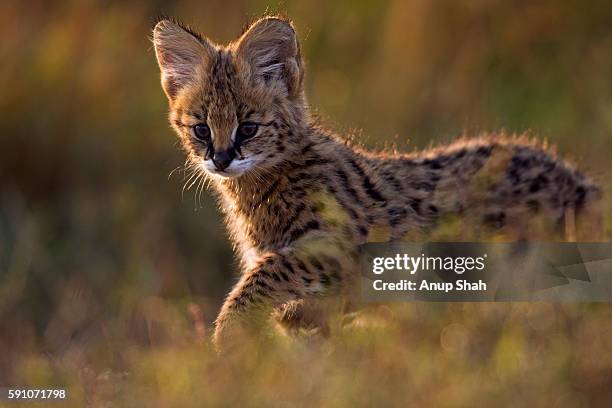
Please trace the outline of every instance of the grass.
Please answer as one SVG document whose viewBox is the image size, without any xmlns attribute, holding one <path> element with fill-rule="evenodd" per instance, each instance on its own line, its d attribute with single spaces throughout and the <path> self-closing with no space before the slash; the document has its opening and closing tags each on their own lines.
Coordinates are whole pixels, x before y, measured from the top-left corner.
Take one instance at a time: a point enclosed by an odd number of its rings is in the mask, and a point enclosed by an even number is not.
<svg viewBox="0 0 612 408">
<path fill-rule="evenodd" d="M 158 298 L 143 300 L 142 316 L 127 325 L 125 321 L 105 322 L 104 334 L 71 344 L 60 353 L 51 355 L 34 351 L 21 355 L 14 383 L 68 388 L 70 395 L 68 406 L 244 406 L 440 406 L 604 406 L 609 401 L 612 366 L 612 348 L 609 341 L 612 330 L 610 307 L 602 304 L 565 305 L 541 303 L 493 304 L 464 303 L 452 304 L 413 303 L 373 306 L 342 328 L 337 327 L 330 340 L 304 335 L 289 338 L 269 331 L 258 342 L 247 342 L 231 354 L 219 355 L 213 351 L 201 330 L 181 307 Z M 142 324 L 143 336 L 139 342 L 128 338 L 133 324 Z"/>
</svg>

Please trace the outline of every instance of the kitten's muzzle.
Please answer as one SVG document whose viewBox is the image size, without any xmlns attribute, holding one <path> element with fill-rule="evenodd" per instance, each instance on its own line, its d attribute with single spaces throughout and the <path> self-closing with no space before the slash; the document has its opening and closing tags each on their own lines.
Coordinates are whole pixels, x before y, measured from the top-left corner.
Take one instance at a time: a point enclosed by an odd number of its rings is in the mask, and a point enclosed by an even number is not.
<svg viewBox="0 0 612 408">
<path fill-rule="evenodd" d="M 225 170 L 231 163 L 236 156 L 235 150 L 233 149 L 226 150 L 216 151 L 215 152 L 212 159 L 213 163 L 218 170 L 221 171 Z"/>
</svg>

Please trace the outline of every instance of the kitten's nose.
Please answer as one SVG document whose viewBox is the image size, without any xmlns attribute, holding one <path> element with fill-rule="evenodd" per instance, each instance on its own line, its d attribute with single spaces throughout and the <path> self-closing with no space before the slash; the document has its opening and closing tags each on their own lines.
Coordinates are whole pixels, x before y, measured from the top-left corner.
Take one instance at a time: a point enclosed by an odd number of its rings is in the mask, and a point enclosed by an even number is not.
<svg viewBox="0 0 612 408">
<path fill-rule="evenodd" d="M 235 155 L 232 151 L 223 150 L 221 151 L 217 151 L 215 152 L 212 160 L 216 168 L 221 171 L 225 170 L 229 166 L 233 159 Z"/>
</svg>

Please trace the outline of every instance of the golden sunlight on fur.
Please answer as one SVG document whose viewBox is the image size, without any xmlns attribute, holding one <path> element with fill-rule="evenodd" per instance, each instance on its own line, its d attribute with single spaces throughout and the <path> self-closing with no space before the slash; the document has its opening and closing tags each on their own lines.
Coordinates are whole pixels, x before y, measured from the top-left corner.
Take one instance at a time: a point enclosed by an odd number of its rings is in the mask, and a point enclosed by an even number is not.
<svg viewBox="0 0 612 408">
<path fill-rule="evenodd" d="M 216 321 L 215 343 L 221 347 L 239 332 L 245 332 L 258 315 L 265 320 L 272 313 L 288 328 L 304 327 L 328 333 L 323 304 L 352 299 L 357 277 L 357 246 L 370 241 L 378 241 L 446 238 L 445 225 L 468 221 L 457 239 L 488 239 L 492 232 L 504 239 L 579 239 L 582 221 L 597 225 L 596 203 L 601 194 L 595 183 L 544 147 L 523 136 L 485 135 L 414 154 L 372 153 L 353 145 L 312 121 L 303 91 L 304 66 L 295 29 L 289 20 L 267 16 L 255 22 L 237 40 L 223 47 L 172 20 L 162 20 L 154 27 L 153 38 L 163 88 L 170 104 L 170 123 L 178 135 L 196 177 L 206 178 L 219 200 L 221 210 L 242 263 L 242 274 L 226 300 Z"/>
</svg>

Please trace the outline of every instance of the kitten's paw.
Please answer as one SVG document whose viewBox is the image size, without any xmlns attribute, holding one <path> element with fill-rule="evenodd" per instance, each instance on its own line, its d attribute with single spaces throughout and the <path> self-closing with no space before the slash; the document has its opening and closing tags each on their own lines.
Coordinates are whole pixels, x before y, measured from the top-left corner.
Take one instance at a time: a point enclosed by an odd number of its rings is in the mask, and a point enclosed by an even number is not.
<svg viewBox="0 0 612 408">
<path fill-rule="evenodd" d="M 273 316 L 282 332 L 286 335 L 293 335 L 302 334 L 308 336 L 319 336 L 325 338 L 329 336 L 330 331 L 326 313 L 319 307 L 316 304 L 302 300 L 295 300 L 286 303 L 274 310 Z"/>
</svg>

